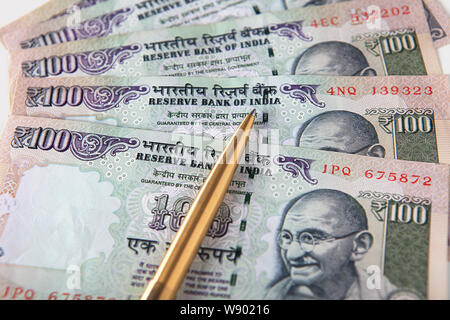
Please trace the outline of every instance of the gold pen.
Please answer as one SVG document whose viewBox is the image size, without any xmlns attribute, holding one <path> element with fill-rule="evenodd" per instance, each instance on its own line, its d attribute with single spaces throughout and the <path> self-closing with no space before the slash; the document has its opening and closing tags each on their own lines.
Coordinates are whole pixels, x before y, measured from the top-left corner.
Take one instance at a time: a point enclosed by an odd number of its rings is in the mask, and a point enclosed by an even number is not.
<svg viewBox="0 0 450 320">
<path fill-rule="evenodd" d="M 218 209 L 222 203 L 237 168 L 248 141 L 249 135 L 255 120 L 256 108 L 243 121 L 223 151 L 191 206 L 183 222 L 167 252 L 154 277 L 149 283 L 145 291 L 141 297 L 141 300 L 170 300 L 175 299 L 178 291 L 196 255 L 203 240 L 215 217 Z"/>
</svg>

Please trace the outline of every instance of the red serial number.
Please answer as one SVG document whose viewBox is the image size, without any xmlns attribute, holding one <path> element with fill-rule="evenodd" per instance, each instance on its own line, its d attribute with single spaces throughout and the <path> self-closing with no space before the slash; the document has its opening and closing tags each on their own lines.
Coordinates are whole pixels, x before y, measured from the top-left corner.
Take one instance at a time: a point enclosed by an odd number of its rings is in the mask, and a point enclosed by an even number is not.
<svg viewBox="0 0 450 320">
<path fill-rule="evenodd" d="M 432 178 L 428 176 L 423 177 L 419 175 L 410 175 L 403 173 L 399 173 L 380 171 L 375 171 L 370 169 L 365 172 L 365 177 L 369 179 L 375 179 L 380 180 L 384 179 L 392 182 L 397 181 L 401 183 L 420 184 L 427 186 L 432 186 Z"/>
<path fill-rule="evenodd" d="M 53 292 L 49 294 L 48 300 L 116 300 L 113 298 L 108 298 L 99 296 L 95 296 L 78 294 L 66 293 Z"/>
<path fill-rule="evenodd" d="M 372 22 L 378 19 L 384 19 L 393 17 L 397 17 L 411 14 L 411 8 L 407 5 L 403 5 L 405 6 L 398 7 L 384 8 L 380 8 L 376 6 L 371 6 L 367 9 L 363 9 L 359 8 L 351 10 L 351 14 L 352 24 L 360 24 L 366 22 Z"/>
<path fill-rule="evenodd" d="M 334 16 L 330 18 L 326 18 L 314 19 L 310 25 L 312 27 L 317 28 L 322 27 L 339 26 L 339 18 L 336 16 Z"/>
<path fill-rule="evenodd" d="M 408 86 L 393 86 L 389 87 L 385 86 L 379 87 L 380 88 L 374 86 L 373 88 L 372 86 L 372 95 L 380 94 L 381 95 L 413 95 L 417 96 L 426 95 L 433 95 L 433 88 L 429 86 L 425 87 L 415 86 L 412 87 Z"/>
</svg>

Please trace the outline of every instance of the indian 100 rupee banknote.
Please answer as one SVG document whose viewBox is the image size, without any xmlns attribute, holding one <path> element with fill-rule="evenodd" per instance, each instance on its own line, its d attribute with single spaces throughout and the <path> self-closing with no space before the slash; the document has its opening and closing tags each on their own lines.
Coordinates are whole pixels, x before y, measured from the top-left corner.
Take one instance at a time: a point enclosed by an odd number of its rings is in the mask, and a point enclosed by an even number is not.
<svg viewBox="0 0 450 320">
<path fill-rule="evenodd" d="M 247 114 L 253 109 L 257 110 L 255 128 L 266 131 L 266 143 L 296 146 L 385 158 L 450 164 L 450 92 L 448 76 L 432 76 L 344 77 L 295 75 L 286 76 L 247 78 L 145 77 L 136 78 L 120 77 L 25 79 L 19 82 L 13 100 L 12 113 L 17 115 L 93 121 L 97 120 L 121 126 L 145 129 L 198 135 L 218 139 L 230 137 Z"/>
<path fill-rule="evenodd" d="M 9 33 L 17 32 L 16 30 L 33 26 L 44 24 L 49 21 L 63 17 L 71 17 L 71 19 L 78 19 L 82 12 L 95 6 L 97 7 L 97 12 L 103 13 L 108 12 L 109 8 L 105 4 L 112 0 L 51 0 L 38 8 L 0 29 L 0 38 Z"/>
<path fill-rule="evenodd" d="M 109 0 L 110 10 L 105 10 L 104 6 L 94 6 L 87 10 L 81 11 L 76 20 L 63 16 L 59 19 L 54 19 L 46 23 L 19 28 L 4 35 L 2 41 L 9 51 L 13 53 L 24 50 L 91 38 L 96 38 L 125 33 L 198 23 L 211 23 L 234 18 L 287 8 L 305 7 L 313 5 L 310 1 L 276 1 L 260 0 L 256 1 L 228 0 L 209 1 L 173 0 L 163 1 L 143 0 Z M 424 7 L 430 31 L 435 44 L 440 47 L 448 42 L 449 20 L 448 16 L 436 0 L 428 0 Z M 376 20 L 378 16 L 399 15 L 403 8 L 393 7 L 389 10 L 373 4 L 366 13 L 368 19 Z M 316 24 L 326 23 L 325 21 L 321 21 Z M 323 4 L 323 0 L 315 4 Z"/>
<path fill-rule="evenodd" d="M 200 0 L 195 1 L 189 0 L 148 1 L 136 0 L 110 0 L 107 2 L 109 10 L 105 10 L 105 6 L 95 6 L 83 11 L 78 15 L 75 21 L 72 16 L 66 16 L 36 25 L 19 28 L 4 35 L 2 41 L 5 46 L 11 54 L 24 50 L 91 38 L 96 38 L 125 33 L 171 27 L 190 24 L 211 23 L 234 18 L 253 15 L 260 10 L 261 5 L 257 6 L 254 1 L 230 0 L 218 0 L 214 1 Z M 269 2 L 261 0 L 258 2 Z"/>
<path fill-rule="evenodd" d="M 422 0 L 428 23 L 430 32 L 432 36 L 435 46 L 439 48 L 449 43 L 450 29 L 450 19 L 449 14 L 445 11 L 437 0 Z M 320 1 L 312 0 L 284 0 L 285 8 L 293 8 L 323 5 L 347 1 L 349 0 L 318 0 Z M 372 6 L 368 8 L 366 13 L 368 17 L 370 16 L 375 17 L 380 16 L 399 15 L 402 9 L 399 7 L 386 8 L 379 5 L 375 1 Z"/>
<path fill-rule="evenodd" d="M 405 161 L 380 159 L 298 148 L 257 144 L 253 135 L 227 195 L 177 296 L 181 299 L 432 299 L 446 299 L 447 235 L 449 195 L 449 166 Z M 196 194 L 223 147 L 223 141 L 206 141 L 198 137 L 62 120 L 13 116 L 9 120 L 0 145 L 1 180 L 0 243 L 0 299 L 135 299 L 139 297 L 161 261 Z"/>
<path fill-rule="evenodd" d="M 390 1 L 380 0 L 380 5 L 403 7 L 402 15 L 383 18 L 375 24 L 365 19 L 361 11 L 371 5 L 371 0 L 347 2 L 329 6 L 303 8 L 265 14 L 213 24 L 178 27 L 113 36 L 99 39 L 82 40 L 45 48 L 25 51 L 12 57 L 10 69 L 11 79 L 21 77 L 40 78 L 53 77 L 110 75 L 115 76 L 148 76 L 152 75 L 193 76 L 242 76 L 304 74 L 344 75 L 348 76 L 441 74 L 439 62 L 429 34 L 421 2 L 401 0 Z M 327 21 L 327 25 L 314 25 L 319 20 Z"/>
</svg>

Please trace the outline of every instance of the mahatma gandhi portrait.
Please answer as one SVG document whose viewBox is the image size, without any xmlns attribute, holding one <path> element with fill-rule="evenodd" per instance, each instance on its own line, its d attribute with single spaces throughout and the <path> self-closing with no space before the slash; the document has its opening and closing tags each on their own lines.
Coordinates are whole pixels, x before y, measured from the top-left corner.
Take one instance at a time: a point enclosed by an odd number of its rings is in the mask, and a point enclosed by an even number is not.
<svg viewBox="0 0 450 320">
<path fill-rule="evenodd" d="M 283 211 L 282 222 L 277 235 L 277 242 L 284 270 L 281 277 L 268 291 L 266 299 L 385 299 L 397 289 L 383 275 L 382 286 L 374 290 L 368 288 L 367 283 L 368 276 L 366 272 L 355 265 L 355 262 L 362 260 L 373 244 L 373 236 L 368 230 L 368 223 L 364 208 L 351 196 L 340 191 L 328 189 L 318 189 L 304 194 L 292 200 Z"/>
<path fill-rule="evenodd" d="M 296 146 L 313 149 L 338 152 L 384 158 L 385 154 L 385 148 L 379 144 L 378 135 L 373 125 L 366 119 L 360 115 L 352 112 L 341 110 L 336 111 L 331 111 L 320 114 L 307 121 L 298 131 L 296 141 Z"/>
<path fill-rule="evenodd" d="M 361 50 L 348 43 L 336 41 L 328 41 L 319 43 L 305 50 L 298 58 L 294 64 L 293 74 L 298 75 L 306 74 L 313 75 L 355 76 L 376 76 L 377 74 L 375 70 L 370 67 L 368 62 Z"/>
</svg>

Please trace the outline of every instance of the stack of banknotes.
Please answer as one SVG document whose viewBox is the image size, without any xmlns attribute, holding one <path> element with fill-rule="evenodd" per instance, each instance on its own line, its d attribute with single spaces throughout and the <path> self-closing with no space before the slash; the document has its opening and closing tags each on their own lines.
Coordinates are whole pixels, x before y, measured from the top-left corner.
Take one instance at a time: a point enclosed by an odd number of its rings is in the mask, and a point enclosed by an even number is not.
<svg viewBox="0 0 450 320">
<path fill-rule="evenodd" d="M 450 141 L 449 80 L 442 72 L 436 49 L 450 43 L 450 19 L 437 0 L 90 0 L 54 0 L 0 30 L 1 41 L 10 53 L 10 114 L 0 141 L 0 299 L 96 300 L 101 299 L 138 299 L 157 269 L 197 193 L 231 135 L 249 112 L 256 108 L 256 120 L 250 141 L 223 203 L 178 293 L 178 299 L 447 299 L 447 279 Z"/>
</svg>

